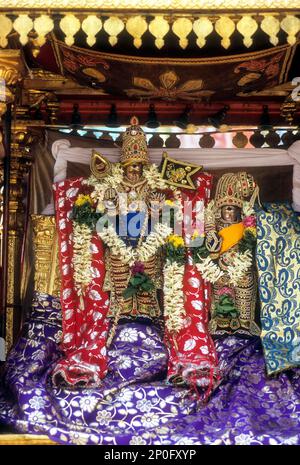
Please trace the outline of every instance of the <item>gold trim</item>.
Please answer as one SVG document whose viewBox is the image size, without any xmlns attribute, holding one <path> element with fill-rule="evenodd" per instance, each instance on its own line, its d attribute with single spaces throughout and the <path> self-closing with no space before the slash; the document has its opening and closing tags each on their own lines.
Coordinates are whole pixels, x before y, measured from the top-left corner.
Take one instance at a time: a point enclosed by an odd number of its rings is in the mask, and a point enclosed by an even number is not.
<svg viewBox="0 0 300 465">
<path fill-rule="evenodd" d="M 280 84 L 285 82 L 288 78 L 288 74 L 294 57 L 295 51 L 296 53 L 296 48 L 299 43 L 299 41 L 296 42 L 296 43 L 286 55 L 282 68 L 280 78 Z"/>
<path fill-rule="evenodd" d="M 0 437 L 0 445 L 56 445 L 57 443 L 51 440 L 46 436 L 45 435 L 23 434 L 1 434 Z"/>
<path fill-rule="evenodd" d="M 37 215 L 31 215 L 34 235 L 35 257 L 34 286 L 35 290 L 39 292 L 45 293 L 56 296 L 60 296 L 60 278 L 58 252 L 58 241 L 55 217 L 53 216 Z"/>
<path fill-rule="evenodd" d="M 136 0 L 41 0 L 0 0 L 0 8 L 6 10 L 10 9 L 19 10 L 21 9 L 42 10 L 48 9 L 53 10 L 73 10 L 77 9 L 82 10 L 98 10 L 102 9 L 111 10 L 180 10 L 188 11 L 191 10 L 214 10 L 218 11 L 223 10 L 255 10 L 264 9 L 268 10 L 289 9 L 299 9 L 299 0 L 291 0 L 288 2 L 284 0 L 223 0 L 217 2 L 213 0 L 191 0 L 188 2 L 185 0 L 156 0 L 154 3 L 153 0 L 141 0 L 137 3 Z"/>
</svg>

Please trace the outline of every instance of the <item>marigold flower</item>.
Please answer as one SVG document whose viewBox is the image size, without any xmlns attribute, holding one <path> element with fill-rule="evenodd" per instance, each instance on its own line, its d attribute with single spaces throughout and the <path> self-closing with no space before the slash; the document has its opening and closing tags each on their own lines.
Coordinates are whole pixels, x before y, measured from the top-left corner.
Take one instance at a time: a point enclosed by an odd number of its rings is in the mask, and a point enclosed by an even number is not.
<svg viewBox="0 0 300 465">
<path fill-rule="evenodd" d="M 193 235 L 191 237 L 192 240 L 195 240 L 199 235 L 199 233 L 196 229 L 193 233 Z"/>
<path fill-rule="evenodd" d="M 174 202 L 172 200 L 168 199 L 165 201 L 165 204 L 172 207 L 173 205 L 174 207 Z"/>
<path fill-rule="evenodd" d="M 89 195 L 79 194 L 75 202 L 75 205 L 80 207 L 86 203 L 92 204 L 92 200 L 90 196 Z"/>
<path fill-rule="evenodd" d="M 168 242 L 172 244 L 175 248 L 182 247 L 184 246 L 184 241 L 182 237 L 177 235 L 170 235 L 168 238 Z"/>
</svg>

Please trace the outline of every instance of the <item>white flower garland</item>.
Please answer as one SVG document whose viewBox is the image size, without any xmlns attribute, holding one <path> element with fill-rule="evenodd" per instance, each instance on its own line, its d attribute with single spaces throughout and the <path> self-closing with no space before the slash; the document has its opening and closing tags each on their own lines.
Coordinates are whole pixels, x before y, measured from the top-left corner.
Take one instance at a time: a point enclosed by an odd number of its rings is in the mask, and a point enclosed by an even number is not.
<svg viewBox="0 0 300 465">
<path fill-rule="evenodd" d="M 214 261 L 209 257 L 208 257 L 204 259 L 203 258 L 201 262 L 196 264 L 197 269 L 205 280 L 213 284 L 224 275 L 224 273 Z"/>
<path fill-rule="evenodd" d="M 143 173 L 144 177 L 147 181 L 148 184 L 151 189 L 163 189 L 172 188 L 161 176 L 160 171 L 159 173 L 158 168 L 155 164 L 151 164 L 144 168 Z"/>
<path fill-rule="evenodd" d="M 170 185 L 166 180 L 162 178 L 157 166 L 155 164 L 151 164 L 145 168 L 143 172 L 144 174 L 144 178 L 146 179 L 149 186 L 152 190 L 159 189 L 169 189 L 173 191 L 174 196 L 175 200 L 173 202 L 176 209 L 176 217 L 177 221 L 183 221 L 183 209 L 181 199 L 181 194 L 179 190 L 174 186 Z"/>
<path fill-rule="evenodd" d="M 239 281 L 252 265 L 252 257 L 251 252 L 248 250 L 243 253 L 237 251 L 232 258 L 231 264 L 227 268 L 226 272 L 229 277 L 230 283 L 235 286 L 238 285 Z M 196 267 L 201 274 L 203 278 L 207 281 L 213 284 L 217 282 L 220 278 L 224 276 L 224 271 L 220 268 L 218 264 L 213 261 L 209 256 L 200 262 L 196 264 Z"/>
<path fill-rule="evenodd" d="M 91 278 L 91 263 L 92 259 L 91 248 L 91 244 L 92 232 L 88 226 L 79 224 L 75 222 L 73 224 L 73 252 L 74 250 L 72 261 L 74 273 L 75 288 L 76 288 L 78 295 L 82 295 L 84 288 L 90 284 Z"/>
<path fill-rule="evenodd" d="M 238 283 L 243 276 L 248 270 L 251 267 L 252 263 L 252 256 L 251 251 L 247 250 L 243 253 L 236 253 L 231 264 L 227 267 L 227 272 L 230 277 L 230 281 L 234 286 L 238 285 Z"/>
<path fill-rule="evenodd" d="M 117 234 L 113 226 L 110 225 L 98 234 L 105 244 L 109 247 L 113 254 L 118 256 L 124 264 L 131 266 L 137 261 L 145 262 L 154 256 L 159 247 L 164 244 L 167 237 L 171 234 L 172 230 L 171 228 L 163 224 L 158 223 L 154 227 L 155 231 L 152 231 L 143 243 L 135 249 L 131 246 L 127 246 Z"/>
<path fill-rule="evenodd" d="M 110 188 L 118 190 L 118 187 L 121 182 L 123 178 L 123 169 L 120 163 L 116 163 L 112 165 L 112 173 L 104 178 L 103 180 L 98 180 L 95 176 L 91 176 L 86 180 L 83 181 L 83 184 L 95 187 L 91 194 L 91 198 L 97 201 L 99 206 L 101 205 L 104 199 L 104 195 L 106 190 Z"/>
<path fill-rule="evenodd" d="M 97 234 L 110 249 L 112 253 L 119 256 L 124 264 L 131 266 L 137 261 L 145 262 L 151 258 L 156 252 L 160 246 L 164 244 L 166 239 L 172 232 L 172 228 L 162 224 L 158 223 L 143 243 L 137 248 L 129 247 L 118 237 L 116 232 L 112 225 Z M 74 246 L 73 261 L 75 286 L 79 294 L 82 293 L 82 289 L 90 283 L 91 279 L 91 252 L 90 247 L 92 235 L 92 231 L 86 225 L 80 225 L 74 221 L 73 224 L 73 238 Z M 113 163 L 111 174 L 100 180 L 93 176 L 83 181 L 83 184 L 95 187 L 90 197 L 97 201 L 97 209 L 102 210 L 105 191 L 110 188 L 118 191 L 118 187 L 123 180 L 124 172 L 121 163 Z M 159 189 L 170 189 L 174 191 L 176 211 L 176 217 L 178 221 L 183 218 L 180 196 L 180 192 L 166 182 L 161 176 L 156 165 L 152 164 L 145 167 L 143 173 L 145 179 L 152 190 Z"/>
<path fill-rule="evenodd" d="M 252 205 L 248 202 L 244 201 L 242 211 L 244 217 L 255 215 L 255 211 Z"/>
<path fill-rule="evenodd" d="M 171 263 L 167 262 L 164 268 L 164 284 L 163 288 L 164 292 L 164 314 L 166 317 L 166 326 L 169 331 L 175 333 L 182 329 L 185 315 L 183 285 L 184 265 L 181 265 L 176 262 Z"/>
</svg>

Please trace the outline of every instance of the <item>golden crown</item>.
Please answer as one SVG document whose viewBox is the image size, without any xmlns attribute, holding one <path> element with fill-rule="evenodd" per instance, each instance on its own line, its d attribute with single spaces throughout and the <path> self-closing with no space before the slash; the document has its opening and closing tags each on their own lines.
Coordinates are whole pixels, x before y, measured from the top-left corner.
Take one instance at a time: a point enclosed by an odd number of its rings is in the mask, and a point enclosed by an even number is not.
<svg viewBox="0 0 300 465">
<path fill-rule="evenodd" d="M 130 125 L 123 134 L 122 143 L 121 158 L 120 160 L 123 166 L 137 162 L 140 162 L 145 164 L 149 164 L 149 159 L 146 136 L 144 132 L 139 125 L 138 117 L 133 116 L 130 121 Z"/>
<path fill-rule="evenodd" d="M 219 208 L 226 205 L 233 205 L 242 208 L 245 200 L 249 199 L 254 192 L 256 187 L 256 184 L 252 175 L 248 173 L 244 172 L 239 172 L 237 173 L 227 173 L 222 176 L 219 180 L 216 188 L 215 203 L 216 207 Z"/>
</svg>

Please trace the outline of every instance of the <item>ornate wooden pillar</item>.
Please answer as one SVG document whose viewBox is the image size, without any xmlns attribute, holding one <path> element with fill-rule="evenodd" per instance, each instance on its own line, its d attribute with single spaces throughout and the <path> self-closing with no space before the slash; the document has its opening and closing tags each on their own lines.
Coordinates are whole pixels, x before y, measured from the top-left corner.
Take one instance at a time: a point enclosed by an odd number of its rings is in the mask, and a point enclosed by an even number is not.
<svg viewBox="0 0 300 465">
<path fill-rule="evenodd" d="M 9 212 L 8 235 L 7 266 L 7 291 L 6 314 L 6 350 L 9 350 L 19 331 L 22 319 L 21 298 L 21 281 L 22 265 L 21 261 L 26 218 L 25 197 L 25 188 L 27 183 L 27 179 L 31 163 L 30 149 L 30 145 L 33 139 L 29 126 L 30 121 L 23 120 L 19 120 L 18 117 L 22 117 L 23 109 L 16 108 L 16 114 L 17 118 L 12 122 L 11 135 L 10 185 L 9 192 Z"/>
<path fill-rule="evenodd" d="M 12 162 L 11 151 L 11 109 L 12 105 L 15 101 L 15 92 L 17 83 L 21 81 L 24 71 L 24 67 L 19 50 L 0 50 L 0 114 L 2 118 L 3 150 L 1 168 L 2 181 L 1 188 L 3 193 L 2 212 L 3 227 L 1 233 L 1 332 L 1 337 L 6 339 L 7 327 L 9 327 L 11 333 L 8 339 L 10 347 L 13 337 L 13 327 L 12 320 L 14 311 L 9 305 L 8 300 L 9 288 L 13 288 L 11 284 L 15 266 L 12 262 L 10 250 L 13 244 L 11 237 L 10 225 L 14 222 L 10 218 L 13 205 L 11 193 L 11 166 Z M 14 302 L 10 296 L 9 298 L 12 306 Z M 5 348 L 7 352 L 8 345 L 6 340 Z M 3 359 L 3 346 L 2 348 L 1 359 Z"/>
<path fill-rule="evenodd" d="M 31 163 L 30 146 L 36 136 L 36 127 L 45 124 L 41 122 L 32 121 L 28 118 L 29 108 L 20 106 L 21 92 L 19 92 L 21 80 L 24 74 L 24 68 L 19 50 L 2 50 L 0 54 L 0 110 L 4 116 L 3 131 L 5 154 L 3 165 L 4 181 L 3 249 L 2 264 L 2 319 L 2 333 L 5 337 L 6 352 L 9 350 L 19 332 L 22 319 L 21 294 L 22 252 L 26 218 L 26 186 Z M 5 118 L 6 112 L 10 113 L 11 106 L 11 118 Z"/>
</svg>

